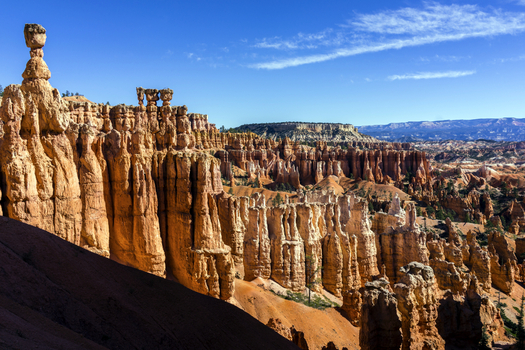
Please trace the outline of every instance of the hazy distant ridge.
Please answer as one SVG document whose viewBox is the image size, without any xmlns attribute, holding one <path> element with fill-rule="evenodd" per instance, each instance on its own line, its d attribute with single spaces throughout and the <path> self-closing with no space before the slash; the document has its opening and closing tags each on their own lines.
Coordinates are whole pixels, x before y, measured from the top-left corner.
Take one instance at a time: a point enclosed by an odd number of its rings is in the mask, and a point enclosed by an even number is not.
<svg viewBox="0 0 525 350">
<path fill-rule="evenodd" d="M 394 141 L 401 142 L 421 140 L 445 140 L 449 139 L 462 140 L 470 140 L 485 139 L 499 141 L 521 141 L 525 140 L 525 118 L 493 118 L 489 119 L 457 120 L 430 121 L 393 123 L 385 125 L 370 125 L 358 126 L 359 131 L 363 133 L 384 141 Z"/>
</svg>

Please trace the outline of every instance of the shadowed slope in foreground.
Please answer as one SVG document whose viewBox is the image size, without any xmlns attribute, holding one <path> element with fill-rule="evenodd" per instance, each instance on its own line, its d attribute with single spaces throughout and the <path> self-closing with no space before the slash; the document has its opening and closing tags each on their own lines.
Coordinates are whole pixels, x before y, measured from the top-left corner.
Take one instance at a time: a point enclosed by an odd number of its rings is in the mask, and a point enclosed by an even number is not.
<svg viewBox="0 0 525 350">
<path fill-rule="evenodd" d="M 121 265 L 80 248 L 44 231 L 5 217 L 0 218 L 0 348 L 70 349 L 75 348 L 102 349 L 107 348 L 132 349 L 297 349 L 294 345 L 244 312 L 225 302 L 196 293 L 176 283 Z"/>
</svg>

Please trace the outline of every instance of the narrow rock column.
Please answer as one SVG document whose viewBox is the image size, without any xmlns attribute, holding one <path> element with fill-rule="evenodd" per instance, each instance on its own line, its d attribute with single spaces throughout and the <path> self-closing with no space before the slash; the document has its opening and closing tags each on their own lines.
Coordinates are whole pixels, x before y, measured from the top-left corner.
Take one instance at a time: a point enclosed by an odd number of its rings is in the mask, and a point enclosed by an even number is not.
<svg viewBox="0 0 525 350">
<path fill-rule="evenodd" d="M 386 350 L 400 350 L 402 345 L 403 339 L 401 329 L 401 315 L 398 310 L 398 301 L 393 293 L 387 289 L 389 284 L 388 281 L 380 279 L 376 281 L 366 283 L 363 299 L 361 326 L 359 334 L 359 344 L 362 350 L 375 350 L 379 349 Z"/>
<path fill-rule="evenodd" d="M 82 228 L 80 244 L 83 247 L 106 257 L 110 257 L 109 246 L 109 237 L 110 235 L 104 195 L 104 188 L 102 168 L 96 155 L 92 148 L 95 137 L 95 130 L 85 123 L 80 129 L 82 147 L 82 154 L 80 158 L 80 167 L 79 171 L 82 205 Z"/>
<path fill-rule="evenodd" d="M 403 349 L 418 349 L 441 350 L 445 350 L 445 343 L 438 331 L 436 324 L 439 304 L 437 298 L 437 285 L 432 268 L 417 262 L 413 262 L 401 268 L 401 272 L 405 274 L 398 283 L 394 285 L 394 291 L 398 299 L 398 307 L 402 317 Z"/>
</svg>

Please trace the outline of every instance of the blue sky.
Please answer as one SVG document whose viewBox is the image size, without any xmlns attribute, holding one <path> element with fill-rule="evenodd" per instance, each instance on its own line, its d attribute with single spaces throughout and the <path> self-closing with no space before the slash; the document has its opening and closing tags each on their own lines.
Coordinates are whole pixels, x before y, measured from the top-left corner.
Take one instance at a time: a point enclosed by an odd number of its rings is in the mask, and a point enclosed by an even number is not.
<svg viewBox="0 0 525 350">
<path fill-rule="evenodd" d="M 19 84 L 29 54 L 24 42 L 23 29 L 25 23 L 40 23 L 48 30 L 44 57 L 52 73 L 51 84 L 62 92 L 66 90 L 81 93 L 94 102 L 136 104 L 135 87 L 154 88 L 171 87 L 174 91 L 173 105 L 187 104 L 190 112 L 210 114 L 210 122 L 231 127 L 246 123 L 290 121 L 337 122 L 365 125 L 408 121 L 510 117 L 525 118 L 525 0 L 463 1 L 281 1 L 206 1 L 186 1 L 67 2 L 47 1 L 20 1 L 3 4 L 0 25 L 0 85 Z"/>
</svg>

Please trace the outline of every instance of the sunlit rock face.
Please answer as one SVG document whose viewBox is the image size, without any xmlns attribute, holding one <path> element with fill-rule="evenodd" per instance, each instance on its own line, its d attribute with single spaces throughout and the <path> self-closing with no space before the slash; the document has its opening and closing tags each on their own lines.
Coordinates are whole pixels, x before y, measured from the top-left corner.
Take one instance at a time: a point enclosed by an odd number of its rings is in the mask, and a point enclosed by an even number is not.
<svg viewBox="0 0 525 350">
<path fill-rule="evenodd" d="M 401 208 L 399 198 L 396 194 L 393 199 L 388 213 L 377 212 L 372 220 L 372 230 L 375 231 L 378 250 L 378 256 L 377 260 L 379 265 L 384 265 L 386 269 L 386 274 L 391 281 L 395 283 L 401 279 L 400 268 L 413 261 L 422 262 L 420 263 L 429 264 L 429 252 L 426 245 L 426 235 L 420 228 L 416 221 L 416 212 L 415 208 L 412 204 L 405 210 Z"/>
<path fill-rule="evenodd" d="M 278 141 L 262 138 L 252 133 L 220 133 L 204 114 L 188 113 L 187 106 L 172 106 L 173 90 L 137 88 L 138 106 L 117 106 L 65 101 L 49 83 L 50 71 L 43 59 L 46 31 L 41 25 L 28 24 L 24 33 L 30 55 L 21 84 L 6 87 L 0 110 L 2 128 L 0 135 L 0 213 L 48 231 L 72 243 L 126 265 L 163 277 L 171 278 L 199 293 L 233 302 L 235 278 L 251 281 L 257 278 L 269 279 L 294 292 L 326 290 L 343 300 L 343 309 L 353 325 L 361 327 L 360 340 L 362 349 L 443 349 L 444 343 L 473 332 L 467 343 L 474 344 L 484 325 L 496 340 L 501 322 L 496 309 L 483 294 L 493 285 L 506 293 L 511 293 L 516 278 L 523 278 L 523 266 L 518 264 L 512 248 L 503 235 L 493 231 L 488 238 L 488 248 L 481 248 L 471 232 L 463 239 L 447 220 L 448 240 L 430 237 L 417 225 L 415 205 L 401 202 L 396 193 L 389 204 L 387 212 L 369 213 L 369 202 L 351 192 L 337 194 L 321 190 L 301 191 L 304 186 L 353 176 L 369 182 L 400 185 L 408 172 L 415 174 L 408 190 L 432 199 L 431 172 L 424 153 L 399 145 L 384 145 L 362 140 L 347 149 L 331 147 L 321 140 L 313 147 L 304 146 L 288 138 Z M 298 190 L 293 202 L 287 196 L 283 204 L 267 201 L 260 181 L 271 178 L 278 184 L 289 184 Z M 223 180 L 235 186 L 234 172 L 242 172 L 251 180 L 257 179 L 259 192 L 249 196 L 235 196 L 223 191 Z M 494 214 L 489 196 L 472 196 L 462 201 L 452 198 L 445 202 L 462 210 L 485 202 L 484 216 Z M 516 219 L 522 216 L 521 206 L 515 202 L 508 213 Z M 459 324 L 449 324 L 441 315 L 461 318 Z M 519 240 L 516 248 L 520 255 L 525 249 Z M 450 290 L 440 301 L 439 289 Z"/>
<path fill-rule="evenodd" d="M 401 314 L 403 341 L 402 349 L 445 349 L 445 343 L 440 335 L 436 326 L 436 321 L 438 317 L 438 288 L 432 268 L 423 264 L 417 262 L 413 262 L 403 267 L 399 270 L 403 275 L 398 283 L 394 285 L 394 291 L 398 300 L 398 309 Z"/>
</svg>

